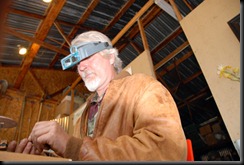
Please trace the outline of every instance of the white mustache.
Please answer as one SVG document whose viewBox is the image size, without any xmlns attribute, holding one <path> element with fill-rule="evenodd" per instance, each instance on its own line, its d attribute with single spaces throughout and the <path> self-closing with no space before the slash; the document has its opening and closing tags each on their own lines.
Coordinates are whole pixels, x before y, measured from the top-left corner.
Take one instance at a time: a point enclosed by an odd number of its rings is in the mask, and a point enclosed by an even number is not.
<svg viewBox="0 0 244 165">
<path fill-rule="evenodd" d="M 81 71 L 81 76 L 84 80 L 87 76 L 87 75 L 95 73 L 94 72 L 90 70 L 86 70 L 82 72 Z"/>
</svg>

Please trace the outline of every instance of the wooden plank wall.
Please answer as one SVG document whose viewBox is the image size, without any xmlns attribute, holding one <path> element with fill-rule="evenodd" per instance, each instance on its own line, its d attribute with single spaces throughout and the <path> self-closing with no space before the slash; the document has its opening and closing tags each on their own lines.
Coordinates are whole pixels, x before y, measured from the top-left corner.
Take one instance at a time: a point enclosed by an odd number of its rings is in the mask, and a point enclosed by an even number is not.
<svg viewBox="0 0 244 165">
<path fill-rule="evenodd" d="M 0 116 L 8 117 L 12 119 L 17 122 L 17 127 L 11 128 L 1 128 L 0 133 L 0 139 L 9 141 L 16 140 L 19 142 L 22 139 L 28 136 L 36 121 L 51 120 L 55 118 L 55 109 L 59 102 L 62 97 L 63 92 L 62 91 L 57 95 L 50 99 L 43 100 L 44 94 L 52 94 L 71 85 L 71 83 L 77 79 L 78 75 L 76 72 L 36 69 L 31 70 L 31 72 L 26 75 L 24 80 L 19 90 L 13 88 L 13 84 L 19 72 L 19 68 L 9 67 L 4 67 L 0 66 L 0 80 L 7 80 L 8 84 L 8 88 L 5 94 L 0 97 Z M 87 91 L 82 82 L 77 85 L 75 89 L 79 94 L 84 95 L 84 91 Z"/>
</svg>

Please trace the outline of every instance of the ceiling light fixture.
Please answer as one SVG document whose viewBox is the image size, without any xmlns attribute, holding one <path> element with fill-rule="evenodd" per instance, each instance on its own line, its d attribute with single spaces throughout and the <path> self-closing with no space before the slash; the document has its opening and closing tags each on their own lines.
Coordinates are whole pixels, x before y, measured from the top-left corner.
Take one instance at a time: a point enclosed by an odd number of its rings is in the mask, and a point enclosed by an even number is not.
<svg viewBox="0 0 244 165">
<path fill-rule="evenodd" d="M 17 46 L 19 50 L 19 54 L 21 55 L 25 55 L 27 53 L 27 49 L 24 47 L 20 45 L 17 45 Z"/>
<path fill-rule="evenodd" d="M 49 3 L 53 0 L 43 0 L 43 2 L 48 3 Z"/>
</svg>

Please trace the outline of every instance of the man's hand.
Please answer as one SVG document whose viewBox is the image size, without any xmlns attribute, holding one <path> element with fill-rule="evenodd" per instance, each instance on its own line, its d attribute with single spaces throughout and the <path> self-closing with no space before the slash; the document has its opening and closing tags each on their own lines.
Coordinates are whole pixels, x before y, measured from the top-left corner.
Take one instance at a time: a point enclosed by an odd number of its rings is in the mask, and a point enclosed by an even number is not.
<svg viewBox="0 0 244 165">
<path fill-rule="evenodd" d="M 41 154 L 38 152 L 35 153 L 35 149 L 32 144 L 33 143 L 29 142 L 27 138 L 25 138 L 21 140 L 19 144 L 17 144 L 17 142 L 15 140 L 10 142 L 8 145 L 7 150 L 9 152 L 23 153 L 28 154 Z"/>
<path fill-rule="evenodd" d="M 44 151 L 42 150 L 45 149 L 49 149 L 51 148 L 54 152 L 60 156 L 63 156 L 65 152 L 66 148 L 66 145 L 70 137 L 59 124 L 55 121 L 40 121 L 42 122 L 37 122 L 33 128 L 28 139 L 28 140 L 32 142 L 35 148 L 40 152 Z"/>
</svg>

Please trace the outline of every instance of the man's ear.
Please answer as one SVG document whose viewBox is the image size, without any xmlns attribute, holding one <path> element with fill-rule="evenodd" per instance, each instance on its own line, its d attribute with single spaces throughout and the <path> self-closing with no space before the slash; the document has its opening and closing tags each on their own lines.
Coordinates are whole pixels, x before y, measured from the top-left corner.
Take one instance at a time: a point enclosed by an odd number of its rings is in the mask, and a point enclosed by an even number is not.
<svg viewBox="0 0 244 165">
<path fill-rule="evenodd" d="M 115 59 L 115 55 L 114 54 L 110 54 L 109 57 L 110 64 L 114 64 Z"/>
</svg>

